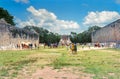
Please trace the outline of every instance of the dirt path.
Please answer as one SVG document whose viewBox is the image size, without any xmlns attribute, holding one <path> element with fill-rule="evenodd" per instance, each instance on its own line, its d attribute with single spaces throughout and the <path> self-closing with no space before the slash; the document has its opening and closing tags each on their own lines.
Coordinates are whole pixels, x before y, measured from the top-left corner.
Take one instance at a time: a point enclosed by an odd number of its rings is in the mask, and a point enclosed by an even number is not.
<svg viewBox="0 0 120 79">
<path fill-rule="evenodd" d="M 35 79 L 40 79 L 38 78 L 47 79 L 79 79 L 79 76 L 76 75 L 69 72 L 61 71 L 57 70 L 53 70 L 53 69 L 49 67 L 45 67 L 45 68 L 41 70 L 37 70 L 33 75 L 32 73 L 32 78 Z"/>
<path fill-rule="evenodd" d="M 76 69 L 69 68 L 55 69 L 51 68 L 53 67 L 45 67 L 41 69 L 38 69 L 33 73 L 31 75 L 25 74 L 22 75 L 17 78 L 18 79 L 92 79 L 92 76 L 94 75 L 84 73 L 80 71 L 76 71 Z"/>
</svg>

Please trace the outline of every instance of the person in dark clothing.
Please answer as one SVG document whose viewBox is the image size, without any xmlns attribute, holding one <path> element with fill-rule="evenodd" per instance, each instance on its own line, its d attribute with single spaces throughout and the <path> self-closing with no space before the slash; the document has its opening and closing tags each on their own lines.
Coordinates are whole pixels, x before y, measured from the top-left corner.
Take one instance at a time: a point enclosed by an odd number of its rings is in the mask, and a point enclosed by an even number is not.
<svg viewBox="0 0 120 79">
<path fill-rule="evenodd" d="M 74 50 L 76 54 L 77 52 L 77 47 L 76 42 L 74 45 Z"/>
<path fill-rule="evenodd" d="M 33 43 L 29 44 L 30 49 L 32 49 L 33 44 L 31 44 Z"/>
</svg>

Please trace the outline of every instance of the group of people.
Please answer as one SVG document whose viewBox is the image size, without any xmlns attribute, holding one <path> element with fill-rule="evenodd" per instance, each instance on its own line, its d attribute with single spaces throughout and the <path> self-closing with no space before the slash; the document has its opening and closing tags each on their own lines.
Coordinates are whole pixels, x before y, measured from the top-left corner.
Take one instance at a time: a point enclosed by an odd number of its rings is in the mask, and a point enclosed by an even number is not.
<svg viewBox="0 0 120 79">
<path fill-rule="evenodd" d="M 32 49 L 33 47 L 34 44 L 34 46 L 36 49 L 37 45 L 35 44 L 29 43 L 31 44 L 27 44 L 23 43 L 21 44 L 17 44 L 17 48 L 20 49 L 20 48 L 24 49 L 28 49 L 28 48 Z"/>
<path fill-rule="evenodd" d="M 51 43 L 53 44 L 49 43 L 44 43 L 44 49 L 47 45 L 49 48 L 57 48 L 58 47 L 58 43 Z"/>
<path fill-rule="evenodd" d="M 61 47 L 66 46 L 68 51 L 69 48 L 72 54 L 77 54 L 77 47 L 76 43 L 71 43 L 69 44 L 60 44 L 63 46 Z M 58 47 L 58 43 L 51 43 L 53 44 L 49 43 L 44 43 L 44 49 L 47 45 L 47 47 L 52 48 L 57 48 Z"/>
</svg>

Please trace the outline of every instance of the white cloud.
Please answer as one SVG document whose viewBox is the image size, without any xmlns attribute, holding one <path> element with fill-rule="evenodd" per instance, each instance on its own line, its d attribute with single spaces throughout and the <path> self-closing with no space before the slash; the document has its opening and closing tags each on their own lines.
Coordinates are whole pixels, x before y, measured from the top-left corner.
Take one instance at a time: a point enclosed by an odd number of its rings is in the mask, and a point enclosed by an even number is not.
<svg viewBox="0 0 120 79">
<path fill-rule="evenodd" d="M 28 19 L 30 20 L 23 22 L 25 21 L 21 21 L 21 20 L 16 18 L 16 23 L 19 23 L 17 25 L 22 28 L 23 28 L 25 24 L 25 26 L 27 25 L 30 26 L 28 25 L 33 26 L 35 25 L 35 23 L 33 19 Z"/>
<path fill-rule="evenodd" d="M 118 12 L 112 11 L 104 11 L 100 12 L 89 12 L 88 14 L 84 19 L 84 23 L 82 24 L 89 26 L 97 25 L 102 26 L 103 26 L 109 23 L 118 19 L 120 19 L 120 14 Z"/>
<path fill-rule="evenodd" d="M 69 33 L 69 32 L 78 30 L 80 26 L 79 25 L 77 22 L 65 20 L 59 20 L 55 14 L 46 10 L 47 9 L 38 9 L 38 10 L 33 7 L 33 6 L 29 6 L 31 7 L 27 8 L 27 11 L 31 13 L 31 14 L 27 21 L 16 20 L 16 22 L 17 22 L 19 26 L 23 27 L 27 25 L 31 25 L 45 28 L 49 30 L 50 31 L 60 33 Z"/>
<path fill-rule="evenodd" d="M 24 3 L 28 3 L 30 1 L 28 0 L 13 0 L 18 3 L 20 2 Z"/>
<path fill-rule="evenodd" d="M 42 9 L 36 10 L 33 6 L 29 6 L 31 7 L 27 8 L 27 12 L 28 11 L 32 13 L 32 16 L 39 18 L 38 17 L 41 19 L 46 20 L 53 20 L 57 19 L 56 15 L 54 13 L 50 12 L 49 13 L 46 9 Z"/>
</svg>

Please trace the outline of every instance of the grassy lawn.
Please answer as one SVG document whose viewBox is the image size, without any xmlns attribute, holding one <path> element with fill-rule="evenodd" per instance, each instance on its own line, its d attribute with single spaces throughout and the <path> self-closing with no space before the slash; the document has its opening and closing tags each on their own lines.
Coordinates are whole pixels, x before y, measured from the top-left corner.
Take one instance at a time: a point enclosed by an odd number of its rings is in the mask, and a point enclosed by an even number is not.
<svg viewBox="0 0 120 79">
<path fill-rule="evenodd" d="M 30 74 L 34 72 L 37 68 L 44 68 L 44 66 L 51 66 L 55 68 L 53 69 L 57 69 L 65 67 L 75 67 L 77 70 L 77 72 L 82 72 L 90 74 L 94 74 L 93 79 L 120 79 L 120 49 L 110 49 L 92 50 L 79 50 L 77 54 L 73 55 L 69 53 L 69 51 L 65 48 L 53 48 L 55 49 L 45 48 L 40 47 L 40 49 L 32 50 L 14 50 L 0 51 L 0 79 L 13 79 L 19 76 L 20 71 L 21 71 L 26 68 L 29 71 L 34 71 L 32 72 L 27 72 L 27 74 Z"/>
</svg>

